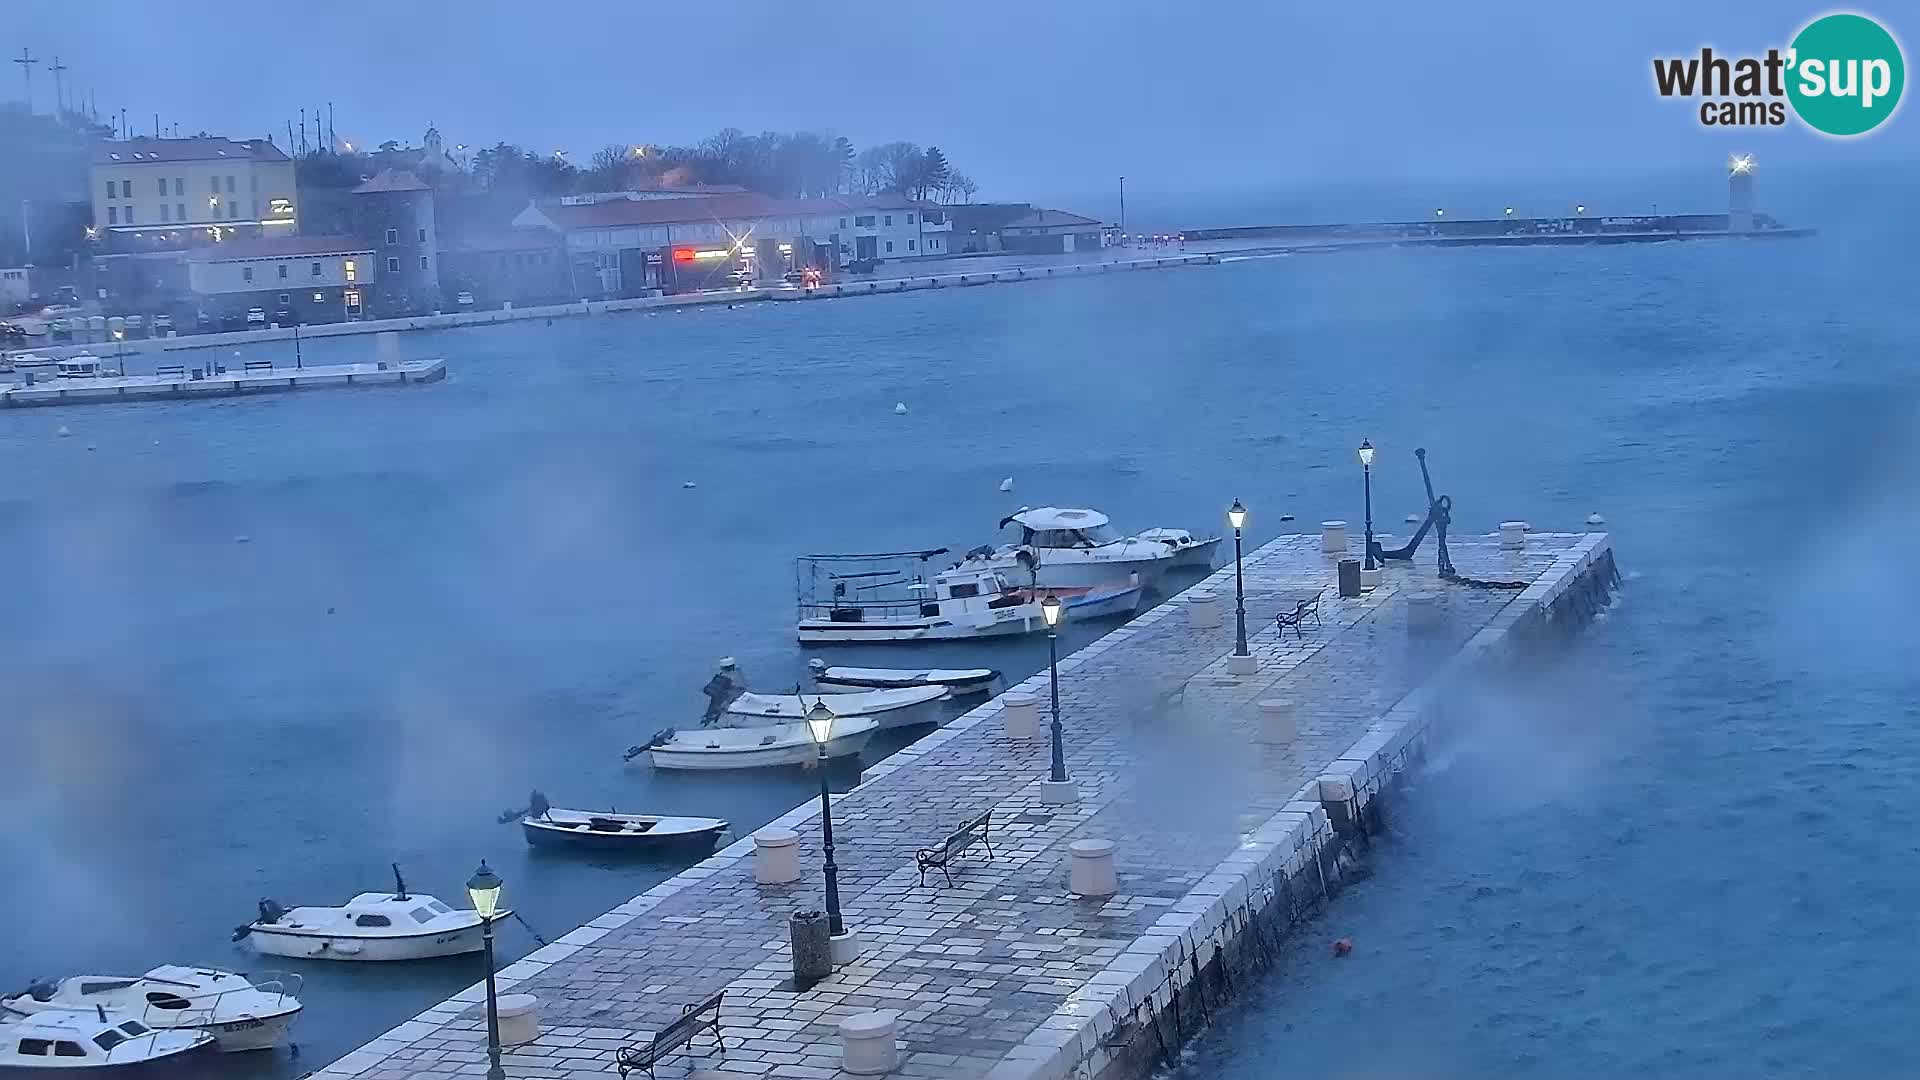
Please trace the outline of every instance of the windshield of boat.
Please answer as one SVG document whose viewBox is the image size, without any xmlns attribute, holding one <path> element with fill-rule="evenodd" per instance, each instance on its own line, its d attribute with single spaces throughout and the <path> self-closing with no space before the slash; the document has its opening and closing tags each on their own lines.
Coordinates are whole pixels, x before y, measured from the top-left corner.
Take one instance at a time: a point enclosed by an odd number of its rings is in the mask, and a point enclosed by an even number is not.
<svg viewBox="0 0 1920 1080">
<path fill-rule="evenodd" d="M 1039 548 L 1065 548 L 1088 547 L 1112 542 L 1115 538 L 1110 526 L 1105 525 L 1082 529 L 1028 530 L 1028 543 Z"/>
</svg>

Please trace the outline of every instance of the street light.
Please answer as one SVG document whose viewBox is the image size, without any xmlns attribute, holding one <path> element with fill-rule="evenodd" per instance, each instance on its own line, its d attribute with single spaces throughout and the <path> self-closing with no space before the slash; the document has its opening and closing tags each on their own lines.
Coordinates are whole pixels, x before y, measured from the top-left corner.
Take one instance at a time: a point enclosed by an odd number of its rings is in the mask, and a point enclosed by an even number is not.
<svg viewBox="0 0 1920 1080">
<path fill-rule="evenodd" d="M 824 872 L 827 910 L 830 934 L 838 938 L 845 934 L 838 893 L 828 776 L 828 748 L 836 715 L 825 704 L 823 699 L 818 699 L 804 717 L 809 735 L 817 747 L 823 832 Z"/>
<path fill-rule="evenodd" d="M 493 924 L 503 883 L 484 860 L 466 885 L 475 911 L 482 919 L 486 972 L 488 1051 L 490 1065 L 486 1075 L 487 1080 L 506 1080 L 502 1065 L 495 972 Z"/>
<path fill-rule="evenodd" d="M 1577 215 L 1584 215 L 1586 208 L 1584 204 L 1576 204 L 1575 208 L 1574 208 Z"/>
<path fill-rule="evenodd" d="M 1248 511 L 1237 497 L 1227 511 L 1227 517 L 1234 532 L 1235 546 L 1236 622 L 1236 643 L 1234 656 L 1249 656 L 1245 616 L 1242 565 L 1242 533 Z"/>
<path fill-rule="evenodd" d="M 1057 667 L 1057 629 L 1063 617 L 1063 605 L 1057 596 L 1050 593 L 1040 604 L 1042 616 L 1048 632 L 1052 718 L 1051 725 L 1051 762 L 1050 781 L 1055 784 L 1065 784 L 1069 779 L 1065 768 Z"/>
<path fill-rule="evenodd" d="M 1365 493 L 1364 530 L 1365 559 L 1363 569 L 1370 571 L 1376 569 L 1371 514 L 1371 499 L 1370 468 L 1375 451 L 1369 440 L 1364 439 L 1358 450 L 1358 455 L 1363 468 L 1363 480 Z"/>
</svg>

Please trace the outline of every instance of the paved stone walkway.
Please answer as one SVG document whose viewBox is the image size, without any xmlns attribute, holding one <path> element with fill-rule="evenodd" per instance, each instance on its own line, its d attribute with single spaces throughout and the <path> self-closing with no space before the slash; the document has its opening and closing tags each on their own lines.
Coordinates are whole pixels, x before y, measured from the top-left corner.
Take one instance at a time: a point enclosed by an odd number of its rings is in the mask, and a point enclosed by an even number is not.
<svg viewBox="0 0 1920 1080">
<path fill-rule="evenodd" d="M 1232 566 L 1199 585 L 1221 594 L 1222 627 L 1191 630 L 1180 598 L 1160 606 L 1060 662 L 1068 767 L 1082 787 L 1078 804 L 1044 806 L 1036 783 L 1048 773 L 1045 671 L 1019 686 L 1042 700 L 1041 737 L 1019 742 L 1006 737 L 998 698 L 870 769 L 858 788 L 833 800 L 844 917 L 864 938 L 863 956 L 804 994 L 791 990 L 786 920 L 794 910 L 822 907 L 816 802 L 799 807 L 776 822 L 802 832 L 802 880 L 791 886 L 757 886 L 749 837 L 502 971 L 501 985 L 542 999 L 543 1037 L 506 1055 L 509 1077 L 575 1080 L 608 1076 L 614 1050 L 676 1018 L 682 1006 L 724 987 L 726 1053 L 674 1057 L 659 1076 L 841 1077 L 837 1021 L 870 1008 L 900 1012 L 901 1076 L 1028 1076 L 1032 1062 L 1072 1036 L 1063 1022 L 1142 936 L 1175 923 L 1171 913 L 1214 898 L 1196 888 L 1427 674 L 1519 601 L 1520 593 L 1447 586 L 1435 580 L 1430 547 L 1418 565 L 1394 564 L 1381 588 L 1352 601 L 1336 596 L 1334 557 L 1322 554 L 1317 534 L 1277 538 L 1246 560 L 1248 620 L 1259 674 L 1235 679 L 1225 669 L 1233 641 Z M 477 985 L 320 1071 L 318 1077 L 382 1080 L 485 1072 L 482 990 Z M 1455 539 L 1454 562 L 1467 576 L 1533 581 L 1584 538 L 1575 534 L 1533 534 L 1524 553 L 1501 551 L 1491 536 Z M 911 854 L 986 808 L 995 810 L 994 860 L 970 859 L 946 888 L 936 872 L 922 888 Z M 1118 841 L 1119 893 L 1104 900 L 1079 900 L 1066 890 L 1066 844 L 1090 836 Z M 1284 747 L 1259 744 L 1257 701 L 1274 696 L 1296 702 L 1300 735 Z M 1407 632 L 1405 596 L 1427 588 L 1439 592 L 1445 625 L 1430 635 Z M 1322 625 L 1279 637 L 1272 615 L 1323 588 Z"/>
</svg>

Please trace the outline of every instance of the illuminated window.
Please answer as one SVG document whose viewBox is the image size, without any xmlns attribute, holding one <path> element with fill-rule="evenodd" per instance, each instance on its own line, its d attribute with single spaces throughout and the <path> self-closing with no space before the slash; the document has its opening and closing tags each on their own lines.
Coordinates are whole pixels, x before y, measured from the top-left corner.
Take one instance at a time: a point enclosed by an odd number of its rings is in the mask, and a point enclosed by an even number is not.
<svg viewBox="0 0 1920 1080">
<path fill-rule="evenodd" d="M 357 282 L 357 269 L 354 260 L 345 260 L 343 266 L 344 280 L 349 283 Z"/>
<path fill-rule="evenodd" d="M 323 301 L 323 293 L 317 291 L 313 293 L 313 301 L 318 303 Z"/>
</svg>

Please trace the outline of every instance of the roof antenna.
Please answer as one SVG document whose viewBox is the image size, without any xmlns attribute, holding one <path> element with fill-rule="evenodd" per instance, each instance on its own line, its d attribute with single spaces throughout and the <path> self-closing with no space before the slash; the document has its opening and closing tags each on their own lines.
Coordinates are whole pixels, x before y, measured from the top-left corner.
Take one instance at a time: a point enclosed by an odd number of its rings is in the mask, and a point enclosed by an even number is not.
<svg viewBox="0 0 1920 1080">
<path fill-rule="evenodd" d="M 397 862 L 391 864 L 396 884 L 396 891 L 392 899 L 399 901 L 405 901 L 410 900 L 404 880 Z"/>
</svg>

